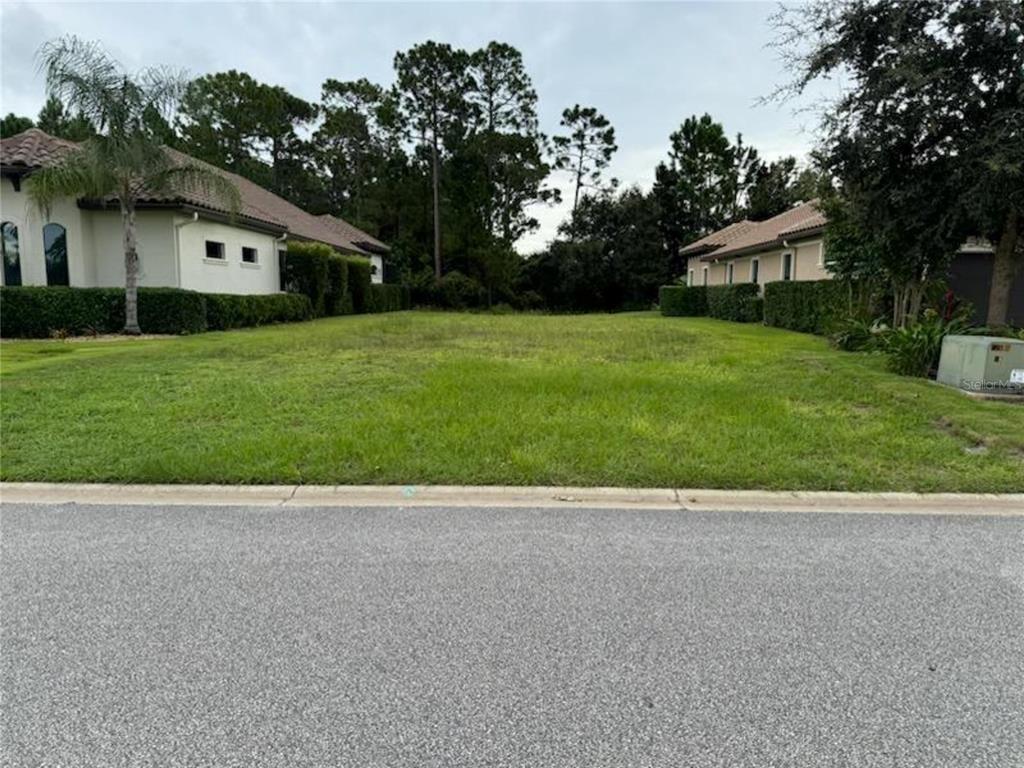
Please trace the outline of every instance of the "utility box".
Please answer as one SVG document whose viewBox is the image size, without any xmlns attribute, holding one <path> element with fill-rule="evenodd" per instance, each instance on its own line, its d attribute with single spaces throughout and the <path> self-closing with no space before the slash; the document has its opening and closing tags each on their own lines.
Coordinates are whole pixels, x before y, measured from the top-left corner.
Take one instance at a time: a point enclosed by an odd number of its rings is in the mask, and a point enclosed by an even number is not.
<svg viewBox="0 0 1024 768">
<path fill-rule="evenodd" d="M 987 336 L 947 335 L 943 340 L 937 378 L 940 383 L 970 392 L 993 394 L 1011 394 L 1024 395 L 1024 340 Z"/>
</svg>

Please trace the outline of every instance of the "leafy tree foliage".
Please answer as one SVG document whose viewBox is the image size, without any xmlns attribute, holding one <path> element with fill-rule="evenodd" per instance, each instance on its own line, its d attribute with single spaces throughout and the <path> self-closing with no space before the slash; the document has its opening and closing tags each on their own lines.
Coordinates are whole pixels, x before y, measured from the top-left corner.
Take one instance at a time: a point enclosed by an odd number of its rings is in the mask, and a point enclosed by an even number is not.
<svg viewBox="0 0 1024 768">
<path fill-rule="evenodd" d="M 54 96 L 50 96 L 45 103 L 38 116 L 35 126 L 51 135 L 73 141 L 82 141 L 95 135 L 97 130 L 92 123 L 82 112 L 72 115 L 67 112 L 62 102 Z"/>
<path fill-rule="evenodd" d="M 31 118 L 16 115 L 12 111 L 0 120 L 0 137 L 7 137 L 15 135 L 35 126 Z"/>
<path fill-rule="evenodd" d="M 865 2 L 861 0 L 821 1 L 785 9 L 776 16 L 780 46 L 788 58 L 795 78 L 778 93 L 783 97 L 803 92 L 813 81 L 841 71 L 850 86 L 824 113 L 825 169 L 837 178 L 847 214 L 843 225 L 859 231 L 865 246 L 860 261 L 874 259 L 892 288 L 897 323 L 915 319 L 927 283 L 940 275 L 966 234 L 985 234 L 997 244 L 988 323 L 1005 323 L 1012 282 L 1024 263 L 1024 239 L 1019 234 L 1024 207 L 1024 5 L 1014 0 L 926 0 Z"/>
</svg>

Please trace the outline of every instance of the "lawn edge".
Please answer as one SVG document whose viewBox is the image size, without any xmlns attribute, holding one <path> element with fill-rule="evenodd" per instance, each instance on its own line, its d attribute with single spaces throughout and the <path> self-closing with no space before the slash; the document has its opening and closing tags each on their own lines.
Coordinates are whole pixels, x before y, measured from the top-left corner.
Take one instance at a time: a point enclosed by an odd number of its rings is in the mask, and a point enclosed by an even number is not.
<svg viewBox="0 0 1024 768">
<path fill-rule="evenodd" d="M 0 504 L 200 505 L 310 507 L 468 507 L 568 509 L 659 509 L 687 511 L 803 512 L 1004 516 L 1024 516 L 1024 493 L 1012 494 L 798 491 L 636 488 L 403 485 L 169 485 L 2 482 L 0 486 Z"/>
</svg>

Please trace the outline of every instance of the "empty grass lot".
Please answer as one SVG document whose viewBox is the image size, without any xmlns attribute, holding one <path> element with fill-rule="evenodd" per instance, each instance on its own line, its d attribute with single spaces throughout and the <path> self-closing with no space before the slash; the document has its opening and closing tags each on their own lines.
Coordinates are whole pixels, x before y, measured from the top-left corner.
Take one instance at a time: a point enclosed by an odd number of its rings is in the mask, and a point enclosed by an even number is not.
<svg viewBox="0 0 1024 768">
<path fill-rule="evenodd" d="M 891 375 L 876 356 L 836 352 L 817 337 L 707 319 L 664 318 L 650 313 L 578 316 L 501 316 L 407 312 L 168 339 L 103 342 L 4 342 L 0 347 L 0 475 L 6 480 L 130 482 L 548 484 L 750 488 L 951 491 L 1024 491 L 1024 406 L 975 401 L 930 383 Z"/>
</svg>

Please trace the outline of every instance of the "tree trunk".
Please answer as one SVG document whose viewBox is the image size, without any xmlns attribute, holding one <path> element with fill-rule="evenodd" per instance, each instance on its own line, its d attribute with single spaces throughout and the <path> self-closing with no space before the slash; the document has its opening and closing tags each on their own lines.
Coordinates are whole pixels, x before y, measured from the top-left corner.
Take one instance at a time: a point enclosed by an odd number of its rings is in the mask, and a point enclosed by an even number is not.
<svg viewBox="0 0 1024 768">
<path fill-rule="evenodd" d="M 1019 212 L 1015 209 L 1011 209 L 998 242 L 994 257 L 992 278 L 990 286 L 988 310 L 986 322 L 988 326 L 1001 326 L 1008 324 L 1011 292 L 1015 279 L 1024 259 L 1024 248 L 1019 247 Z"/>
<path fill-rule="evenodd" d="M 441 237 L 440 192 L 440 168 L 436 133 L 433 138 L 432 149 L 432 170 L 434 249 L 434 256 L 435 278 L 440 279 L 442 275 Z"/>
<path fill-rule="evenodd" d="M 123 332 L 128 335 L 140 335 L 141 331 L 138 321 L 137 295 L 138 271 L 138 258 L 136 240 L 136 229 L 134 205 L 122 203 L 123 238 L 124 242 L 125 270 L 125 316 L 126 320 Z"/>
</svg>

